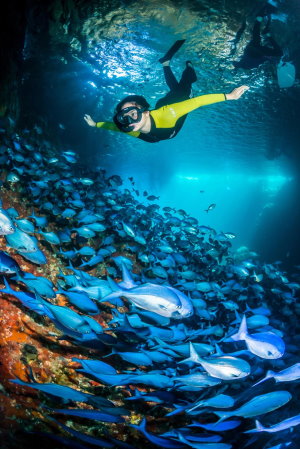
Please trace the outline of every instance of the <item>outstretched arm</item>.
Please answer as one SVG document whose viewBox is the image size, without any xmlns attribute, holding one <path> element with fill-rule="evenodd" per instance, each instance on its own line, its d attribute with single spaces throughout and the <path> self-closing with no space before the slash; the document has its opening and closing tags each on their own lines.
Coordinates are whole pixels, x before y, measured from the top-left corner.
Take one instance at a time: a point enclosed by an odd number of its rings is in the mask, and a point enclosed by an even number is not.
<svg viewBox="0 0 300 449">
<path fill-rule="evenodd" d="M 225 95 L 226 100 L 236 100 L 240 98 L 248 89 L 249 91 L 249 86 L 243 85 L 241 86 L 236 88 L 231 92 Z"/>
<path fill-rule="evenodd" d="M 220 102 L 227 100 L 236 100 L 242 96 L 245 91 L 249 89 L 249 87 L 244 85 L 234 89 L 233 91 L 227 94 L 214 94 L 204 95 L 192 98 L 187 100 L 162 107 L 156 110 L 151 113 L 155 120 L 157 124 L 161 121 L 161 127 L 169 127 L 174 126 L 177 120 L 181 117 L 198 108 L 203 106 Z"/>
<path fill-rule="evenodd" d="M 85 113 L 84 119 L 89 126 L 94 127 L 101 128 L 113 131 L 122 132 L 113 122 L 96 122 L 92 119 L 90 115 L 86 114 Z M 137 136 L 141 133 L 137 132 L 132 132 L 128 133 L 125 133 L 134 137 L 139 137 Z"/>
</svg>

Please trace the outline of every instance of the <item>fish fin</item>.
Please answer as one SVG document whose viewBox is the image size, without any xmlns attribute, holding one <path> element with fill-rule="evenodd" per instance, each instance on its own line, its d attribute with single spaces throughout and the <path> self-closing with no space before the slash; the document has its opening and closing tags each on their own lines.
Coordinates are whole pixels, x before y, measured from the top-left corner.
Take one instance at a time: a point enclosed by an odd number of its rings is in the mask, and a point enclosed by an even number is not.
<svg viewBox="0 0 300 449">
<path fill-rule="evenodd" d="M 107 280 L 110 288 L 111 288 L 112 292 L 120 292 L 121 289 L 122 291 L 122 288 L 109 276 L 107 276 Z"/>
<path fill-rule="evenodd" d="M 265 427 L 257 420 L 255 420 L 256 427 L 257 431 L 261 431 L 265 429 Z"/>
<path fill-rule="evenodd" d="M 146 432 L 146 422 L 147 424 L 146 418 L 143 418 L 141 422 L 137 425 L 131 424 L 130 427 L 132 427 L 138 430 L 143 433 Z"/>
<path fill-rule="evenodd" d="M 201 359 L 196 351 L 194 346 L 192 342 L 189 342 L 190 354 L 191 355 L 187 358 L 183 360 L 178 362 L 179 363 L 185 363 L 192 362 L 197 364 L 201 364 Z"/>
<path fill-rule="evenodd" d="M 5 288 L 0 290 L 1 292 L 10 294 L 14 294 L 15 292 L 10 286 L 5 277 L 3 277 L 5 286 Z"/>
<path fill-rule="evenodd" d="M 30 365 L 27 365 L 29 373 L 28 375 L 31 382 L 36 383 L 38 383 L 34 376 L 32 368 Z"/>
<path fill-rule="evenodd" d="M 136 286 L 138 285 L 134 282 L 132 277 L 125 263 L 121 262 L 122 272 L 123 284 L 125 284 L 128 289 Z"/>
<path fill-rule="evenodd" d="M 179 406 L 175 404 L 173 405 L 177 408 L 171 412 L 170 412 L 164 416 L 170 417 L 168 416 L 171 416 L 176 415 L 186 410 L 189 406 L 185 405 L 186 406 Z"/>
<path fill-rule="evenodd" d="M 259 381 L 255 383 L 252 387 L 256 386 L 261 383 L 273 377 L 276 373 L 274 371 L 270 370 L 268 370 L 265 377 Z"/>
<path fill-rule="evenodd" d="M 222 422 L 226 419 L 234 415 L 233 412 L 219 411 L 215 411 L 212 413 L 214 413 L 220 418 L 217 422 L 216 424 L 218 424 Z"/>
<path fill-rule="evenodd" d="M 245 315 L 244 314 L 238 331 L 238 332 L 231 336 L 230 339 L 234 341 L 245 340 L 248 334 L 247 324 Z"/>
<path fill-rule="evenodd" d="M 215 347 L 216 350 L 214 355 L 224 355 L 224 354 L 220 347 L 217 343 L 214 343 Z"/>
<path fill-rule="evenodd" d="M 25 382 L 20 379 L 19 379 L 16 375 L 17 379 L 9 379 L 9 382 L 19 385 L 23 386 L 27 386 L 27 382 Z"/>
<path fill-rule="evenodd" d="M 69 260 L 69 265 L 65 267 L 68 269 L 72 270 L 74 274 L 75 272 L 76 274 L 76 270 L 73 266 L 71 260 Z"/>
<path fill-rule="evenodd" d="M 256 427 L 255 429 L 251 429 L 247 431 L 243 432 L 246 433 L 254 433 L 261 432 L 265 430 L 264 426 L 257 420 L 255 420 Z"/>
<path fill-rule="evenodd" d="M 102 358 L 106 358 L 112 355 L 117 354 L 117 350 L 116 352 L 115 348 L 112 348 L 111 353 L 110 353 L 106 355 L 102 356 Z"/>
</svg>

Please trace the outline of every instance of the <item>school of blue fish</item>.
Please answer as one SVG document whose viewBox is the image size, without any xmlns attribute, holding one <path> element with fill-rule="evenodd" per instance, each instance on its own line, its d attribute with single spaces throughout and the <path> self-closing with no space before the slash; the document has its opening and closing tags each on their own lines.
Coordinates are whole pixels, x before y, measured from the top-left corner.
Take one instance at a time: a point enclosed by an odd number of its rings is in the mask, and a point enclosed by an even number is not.
<svg viewBox="0 0 300 449">
<path fill-rule="evenodd" d="M 37 382 L 33 372 L 27 382 L 12 378 L 12 383 L 38 390 L 60 405 L 62 399 L 67 408 L 40 407 L 46 419 L 56 424 L 63 434 L 36 432 L 72 448 L 83 448 L 87 446 L 132 448 L 130 437 L 134 427 L 153 445 L 169 448 L 224 449 L 248 447 L 284 448 L 299 440 L 300 411 L 299 406 L 300 363 L 298 346 L 299 338 L 281 319 L 281 310 L 296 303 L 299 297 L 299 275 L 295 274 L 291 280 L 280 268 L 280 263 L 262 264 L 255 253 L 248 251 L 246 256 L 238 258 L 230 250 L 234 233 L 219 233 L 182 211 L 153 203 L 156 197 L 135 190 L 133 178 L 129 178 L 132 187 L 125 188 L 119 175 L 107 176 L 103 168 L 93 171 L 79 166 L 75 152 L 66 151 L 59 154 L 50 148 L 40 151 L 26 136 L 8 135 L 2 130 L 0 152 L 0 165 L 6 172 L 3 189 L 19 189 L 32 207 L 31 216 L 19 217 L 18 207 L 0 208 L 0 235 L 5 237 L 6 247 L 0 254 L 1 293 L 16 297 L 28 313 L 42 315 L 52 322 L 61 333 L 56 341 L 67 340 L 78 346 L 95 350 L 95 359 L 73 358 L 80 366 L 77 374 L 110 387 L 123 387 L 123 405 L 116 405 L 112 400 L 63 385 Z M 107 434 L 99 439 L 68 426 L 59 420 L 65 416 L 118 424 L 128 436 L 126 443 Z M 47 278 L 23 271 L 13 257 L 14 252 L 36 265 L 48 264 L 43 247 L 53 252 L 71 274 L 60 271 L 56 285 Z M 154 424 L 147 402 L 154 404 L 157 415 L 168 420 L 168 431 L 155 433 L 147 430 L 147 417 Z M 105 329 L 94 318 L 108 308 L 112 318 Z M 137 424 L 131 424 L 131 417 L 138 402 L 145 417 Z M 88 273 L 100 264 L 105 266 L 107 275 L 100 278 Z M 59 294 L 66 298 L 70 306 L 58 306 L 55 297 Z M 262 433 L 274 435 L 261 443 L 259 439 Z M 94 408 L 82 408 L 83 402 Z M 180 418 L 181 427 L 174 418 Z"/>
</svg>

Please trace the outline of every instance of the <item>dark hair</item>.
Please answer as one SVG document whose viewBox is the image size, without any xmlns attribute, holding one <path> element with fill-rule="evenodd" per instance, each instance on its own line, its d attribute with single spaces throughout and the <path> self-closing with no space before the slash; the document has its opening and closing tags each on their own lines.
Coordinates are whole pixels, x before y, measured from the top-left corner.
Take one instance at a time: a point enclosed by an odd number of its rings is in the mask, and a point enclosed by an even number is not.
<svg viewBox="0 0 300 449">
<path fill-rule="evenodd" d="M 150 106 L 150 105 L 144 97 L 139 95 L 129 95 L 119 102 L 116 107 L 116 112 L 120 112 L 124 104 L 130 102 L 134 102 L 146 110 L 148 110 Z"/>
</svg>

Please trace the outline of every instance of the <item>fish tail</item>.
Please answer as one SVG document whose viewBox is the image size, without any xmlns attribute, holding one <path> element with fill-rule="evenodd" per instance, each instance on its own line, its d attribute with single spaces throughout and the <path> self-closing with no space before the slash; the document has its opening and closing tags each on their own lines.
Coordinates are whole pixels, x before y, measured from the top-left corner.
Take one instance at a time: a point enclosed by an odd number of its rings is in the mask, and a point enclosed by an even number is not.
<svg viewBox="0 0 300 449">
<path fill-rule="evenodd" d="M 0 292 L 6 293 L 9 294 L 13 294 L 15 293 L 13 289 L 10 286 L 5 277 L 3 278 L 4 280 L 5 288 L 0 290 Z"/>
<path fill-rule="evenodd" d="M 108 302 L 112 299 L 118 298 L 120 296 L 121 292 L 120 290 L 115 292 L 110 293 L 102 298 L 101 298 L 100 302 L 105 302 L 109 301 Z"/>
<path fill-rule="evenodd" d="M 248 333 L 246 319 L 245 315 L 244 315 L 238 331 L 238 332 L 230 337 L 230 339 L 236 341 L 243 340 L 247 337 Z"/>
<path fill-rule="evenodd" d="M 130 426 L 138 430 L 142 433 L 146 432 L 146 422 L 147 424 L 146 418 L 142 418 L 144 419 L 137 425 L 131 424 Z"/>
<path fill-rule="evenodd" d="M 9 382 L 17 384 L 17 385 L 26 386 L 28 385 L 28 383 L 21 380 L 22 379 L 16 378 L 18 379 L 9 379 Z"/>
<path fill-rule="evenodd" d="M 255 422 L 256 426 L 256 430 L 259 431 L 263 431 L 265 428 L 257 419 Z"/>
<path fill-rule="evenodd" d="M 112 349 L 111 353 L 108 354 L 104 356 L 102 356 L 102 358 L 106 358 L 111 356 L 112 355 L 117 354 L 117 350 L 116 352 L 115 348 L 112 348 Z"/>
<path fill-rule="evenodd" d="M 243 432 L 246 433 L 254 433 L 261 432 L 265 430 L 264 426 L 257 420 L 255 420 L 256 427 L 255 429 L 251 429 L 247 431 Z"/>
<path fill-rule="evenodd" d="M 265 377 L 253 385 L 252 387 L 256 386 L 261 383 L 273 377 L 276 373 L 274 371 L 270 370 L 268 370 Z"/>
<path fill-rule="evenodd" d="M 232 413 L 231 412 L 221 411 L 214 411 L 215 414 L 220 418 L 217 422 L 217 424 L 221 423 L 222 422 L 226 419 L 232 416 Z"/>
</svg>

